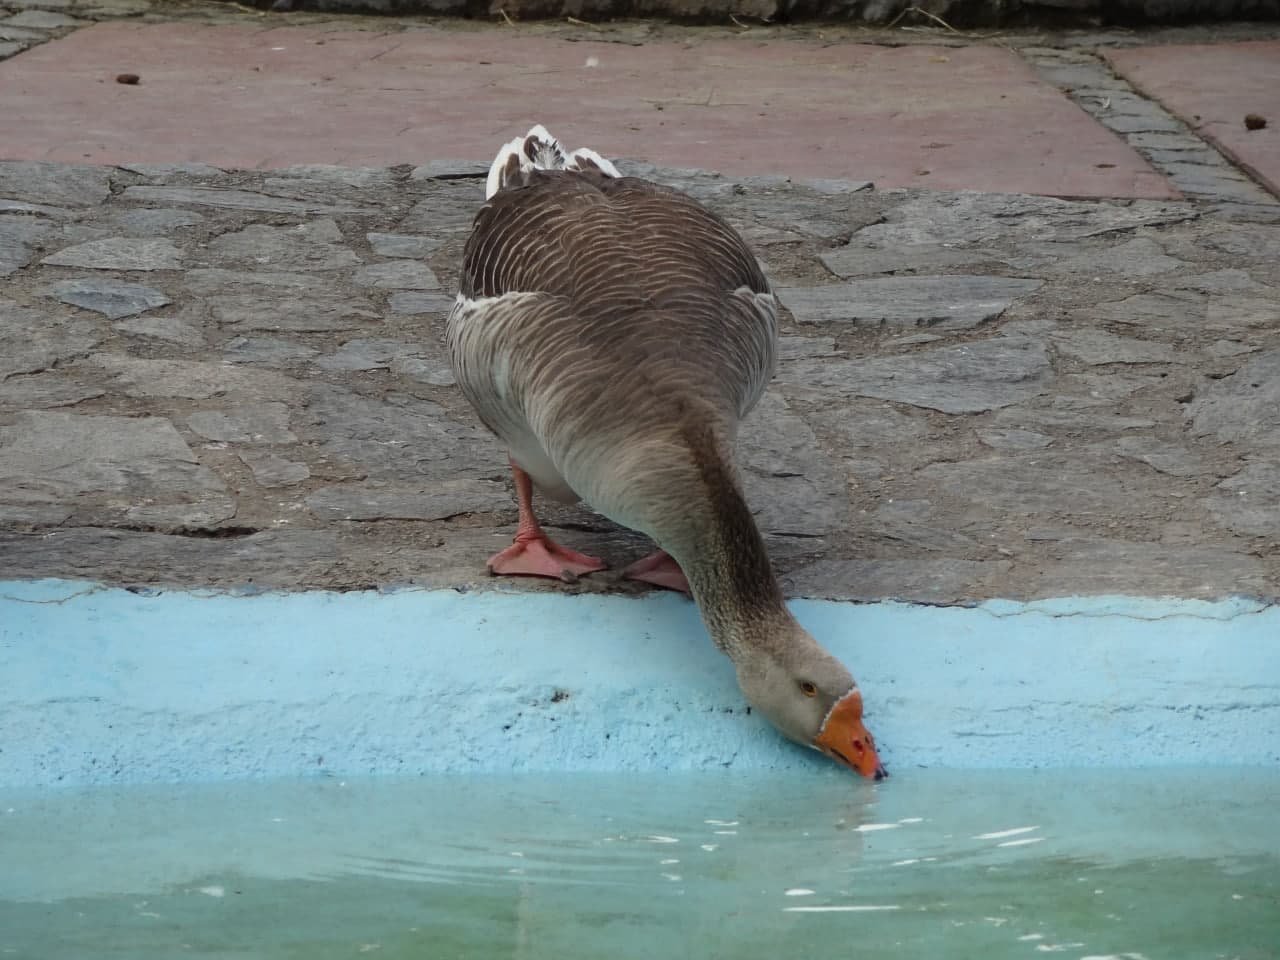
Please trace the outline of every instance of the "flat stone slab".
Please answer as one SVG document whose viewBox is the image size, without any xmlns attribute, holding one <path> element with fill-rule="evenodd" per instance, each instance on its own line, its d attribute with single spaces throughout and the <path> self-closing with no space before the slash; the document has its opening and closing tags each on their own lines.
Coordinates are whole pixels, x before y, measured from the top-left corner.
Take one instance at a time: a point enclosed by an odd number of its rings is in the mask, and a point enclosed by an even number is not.
<svg viewBox="0 0 1280 960">
<path fill-rule="evenodd" d="M 166 305 L 171 302 L 168 296 L 160 290 L 145 285 L 112 279 L 88 278 L 60 280 L 39 291 L 64 303 L 102 314 L 112 320 L 139 314 Z"/>
<path fill-rule="evenodd" d="M 778 289 L 779 297 L 798 322 L 807 324 L 835 322 L 908 327 L 940 327 L 944 329 L 969 329 L 1001 315 L 1014 301 L 1039 289 L 1044 283 L 1036 279 L 952 275 L 946 276 L 892 277 L 810 287 L 784 287 Z"/>
<path fill-rule="evenodd" d="M 44 234 L 52 227 L 47 221 L 28 217 L 9 216 L 0 219 L 0 277 L 8 276 L 31 261 L 35 254 L 36 246 Z"/>
<path fill-rule="evenodd" d="M 1030 338 L 996 338 L 901 355 L 829 362 L 803 360 L 786 366 L 779 379 L 799 390 L 823 386 L 836 392 L 893 401 L 952 414 L 982 412 L 1015 404 L 1045 392 L 1050 365 L 1044 345 Z"/>
<path fill-rule="evenodd" d="M 96 204 L 106 199 L 110 191 L 110 171 L 101 167 L 66 163 L 16 162 L 0 164 L 0 198 L 9 198 L 32 204 L 46 204 L 54 206 L 80 206 Z M 21 160 L 16 153 L 11 154 L 6 145 L 6 159 Z M 10 60 L 0 64 L 0 70 L 16 61 Z"/>
<path fill-rule="evenodd" d="M 1246 222 L 1190 202 L 1111 202 L 935 191 L 885 191 L 647 167 L 648 175 L 690 191 L 749 237 L 785 300 L 777 376 L 738 434 L 739 475 L 776 567 L 793 595 L 947 603 L 1088 593 L 1280 596 L 1275 459 L 1280 446 L 1280 278 L 1280 217 Z M 510 541 L 516 519 L 504 449 L 478 422 L 454 383 L 443 337 L 469 223 L 483 201 L 479 178 L 414 176 L 410 167 L 222 172 L 199 164 L 103 171 L 0 162 L 0 182 L 26 184 L 11 199 L 13 265 L 0 298 L 0 578 L 58 576 L 126 583 L 348 589 L 408 583 L 462 589 L 638 593 L 617 571 L 653 546 L 581 506 L 536 500 L 541 519 L 560 542 L 605 558 L 611 569 L 569 585 L 488 578 L 483 561 Z M 171 266 L 138 274 L 149 257 Z"/>
<path fill-rule="evenodd" d="M 1156 98 L 1202 136 L 1206 138 L 1265 185 L 1274 194 L 1280 194 L 1280 39 L 1226 44 L 1155 45 L 1107 50 L 1104 55 L 1117 71 L 1147 95 Z M 1246 115 L 1259 115 L 1267 126 L 1252 131 L 1245 124 Z M 1194 83 L 1186 82 L 1189 75 L 1196 78 Z"/>
<path fill-rule="evenodd" d="M 384 485 L 356 484 L 321 488 L 307 498 L 307 506 L 317 517 L 330 520 L 443 520 L 465 514 L 501 512 L 509 512 L 513 505 L 505 484 L 483 480 L 447 480 L 426 488 L 388 487 Z"/>
<path fill-rule="evenodd" d="M 1210 383 L 1188 408 L 1195 434 L 1212 436 L 1225 443 L 1244 441 L 1269 447 L 1280 446 L 1280 350 L 1271 350 L 1250 359 L 1233 374 Z"/>
<path fill-rule="evenodd" d="M 360 258 L 343 244 L 343 238 L 334 220 L 329 217 L 308 222 L 296 227 L 276 227 L 254 224 L 232 233 L 224 234 L 214 239 L 209 246 L 210 253 L 224 262 L 231 264 L 283 270 L 326 271 L 360 264 Z"/>
<path fill-rule="evenodd" d="M 205 439 L 224 442 L 283 444 L 292 443 L 298 438 L 288 429 L 290 414 L 287 404 L 279 402 L 240 405 L 229 410 L 208 410 L 195 412 L 188 418 L 187 423 L 191 430 Z"/>
<path fill-rule="evenodd" d="M 220 508 L 229 500 L 224 482 L 211 470 L 202 464 L 168 419 L 156 417 L 94 417 L 59 411 L 22 412 L 11 426 L 0 427 L 0 504 L 66 506 L 69 512 L 89 516 L 157 517 L 167 509 L 179 518 L 193 512 L 204 523 L 215 522 L 231 515 Z M 200 499 L 215 498 L 212 510 L 201 509 Z"/>
<path fill-rule="evenodd" d="M 497 25 L 455 25 L 390 34 L 305 27 L 269 30 L 239 25 L 115 22 L 93 25 L 0 63 L 0 122 L 9 158 L 107 163 L 200 161 L 222 167 L 261 168 L 320 163 L 366 168 L 413 162 L 431 177 L 430 161 L 491 157 L 495 142 L 542 122 L 573 146 L 587 143 L 607 154 L 675 166 L 825 180 L 870 180 L 880 185 L 1021 192 L 1083 197 L 1174 197 L 1177 191 L 1140 156 L 1040 78 L 1011 50 L 995 47 L 885 46 L 717 36 L 649 40 L 636 45 L 524 35 Z M 119 72 L 122 63 L 141 78 L 137 85 L 98 82 Z M 580 91 L 572 98 L 547 97 L 547 78 Z M 231 205 L 249 202 L 229 190 L 205 201 Z M 254 209 L 293 210 L 282 197 Z M 444 164 L 436 175 L 450 175 L 458 164 Z M 758 135 L 763 115 L 770 136 Z"/>
<path fill-rule="evenodd" d="M 170 241 L 163 239 L 118 237 L 91 241 L 63 249 L 57 253 L 44 258 L 42 262 L 50 265 L 109 270 L 136 271 L 171 270 L 181 266 L 181 253 Z"/>
<path fill-rule="evenodd" d="M 67 318 L 24 307 L 0 297 L 0 382 L 16 374 L 35 373 L 89 352 L 103 337 L 93 323 L 77 318 Z"/>
</svg>

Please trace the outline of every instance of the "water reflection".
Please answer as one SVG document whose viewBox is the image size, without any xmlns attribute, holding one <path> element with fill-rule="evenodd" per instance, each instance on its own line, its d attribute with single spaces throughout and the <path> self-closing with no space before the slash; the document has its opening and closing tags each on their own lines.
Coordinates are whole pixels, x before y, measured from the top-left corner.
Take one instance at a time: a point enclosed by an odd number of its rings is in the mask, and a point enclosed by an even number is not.
<svg viewBox="0 0 1280 960">
<path fill-rule="evenodd" d="M 7 795 L 1 799 L 0 838 L 0 949 L 47 960 L 101 955 L 105 946 L 132 960 L 172 957 L 175 944 L 218 957 L 349 956 L 575 958 L 725 957 L 770 960 L 810 951 L 863 958 L 1088 956 L 1271 957 L 1280 937 L 1280 775 L 1265 771 L 1221 772 L 1212 796 L 1179 771 L 1100 773 L 923 772 L 877 785 L 834 776 L 776 778 L 694 775 L 436 778 L 416 781 L 275 783 Z"/>
</svg>

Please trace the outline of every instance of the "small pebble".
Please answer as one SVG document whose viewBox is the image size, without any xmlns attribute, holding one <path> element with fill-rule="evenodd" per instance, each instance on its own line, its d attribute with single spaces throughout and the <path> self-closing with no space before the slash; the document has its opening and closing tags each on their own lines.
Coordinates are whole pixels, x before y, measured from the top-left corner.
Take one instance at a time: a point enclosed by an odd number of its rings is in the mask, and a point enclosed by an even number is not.
<svg viewBox="0 0 1280 960">
<path fill-rule="evenodd" d="M 1250 113 L 1245 115 L 1244 120 L 1244 124 L 1247 130 L 1253 131 L 1265 128 L 1267 124 L 1266 118 L 1256 113 Z"/>
<path fill-rule="evenodd" d="M 138 85 L 140 82 L 140 76 L 135 73 L 122 73 L 117 75 L 115 79 L 117 83 L 127 85 Z"/>
</svg>

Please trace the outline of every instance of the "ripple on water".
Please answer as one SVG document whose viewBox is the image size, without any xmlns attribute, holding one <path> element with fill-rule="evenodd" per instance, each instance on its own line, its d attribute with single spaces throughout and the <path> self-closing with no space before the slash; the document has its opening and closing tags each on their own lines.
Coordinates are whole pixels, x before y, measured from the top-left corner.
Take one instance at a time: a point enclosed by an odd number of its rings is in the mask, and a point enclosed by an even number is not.
<svg viewBox="0 0 1280 960">
<path fill-rule="evenodd" d="M 1177 942 L 1186 956 L 1264 956 L 1280 938 L 1280 816 L 1273 801 L 1280 775 L 1257 772 L 1219 773 L 1214 796 L 1180 773 L 945 773 L 924 771 L 879 787 L 840 777 L 600 777 L 442 778 L 408 782 L 253 784 L 0 797 L 0 839 L 7 865 L 0 873 L 0 948 L 52 960 L 93 956 L 95 942 L 128 942 L 130 960 L 169 960 L 175 928 L 210 953 L 264 958 L 351 956 L 372 943 L 380 956 L 508 956 L 514 943 L 537 943 L 537 955 L 564 960 L 618 960 L 723 953 L 731 938 L 735 960 L 770 960 L 793 955 L 847 955 L 851 935 L 866 956 L 1022 959 L 1043 954 L 1098 960 L 1142 960 L 1146 944 Z"/>
</svg>

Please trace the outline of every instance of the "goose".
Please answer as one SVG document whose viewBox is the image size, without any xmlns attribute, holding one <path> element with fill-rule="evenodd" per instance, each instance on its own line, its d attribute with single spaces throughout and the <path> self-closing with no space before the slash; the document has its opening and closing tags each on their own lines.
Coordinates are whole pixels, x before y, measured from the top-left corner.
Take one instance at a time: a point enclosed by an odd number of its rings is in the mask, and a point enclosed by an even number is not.
<svg viewBox="0 0 1280 960">
<path fill-rule="evenodd" d="M 622 176 L 611 162 L 590 149 L 567 150 L 539 124 L 502 147 L 487 173 L 486 196 L 464 248 L 459 293 L 448 320 L 448 348 L 457 383 L 479 418 L 507 447 L 520 512 L 513 543 L 487 561 L 491 574 L 574 579 L 606 568 L 604 561 L 554 543 L 540 526 L 533 508 L 533 487 L 555 500 L 584 503 L 615 522 L 649 536 L 660 549 L 622 571 L 626 577 L 692 594 L 714 644 L 732 661 L 744 698 L 787 737 L 877 781 L 887 776 L 864 720 L 862 694 L 847 668 L 816 641 L 790 614 L 740 483 L 731 453 L 739 423 L 759 400 L 775 368 L 779 306 L 761 266 L 739 234 L 689 195 L 644 179 Z"/>
</svg>

